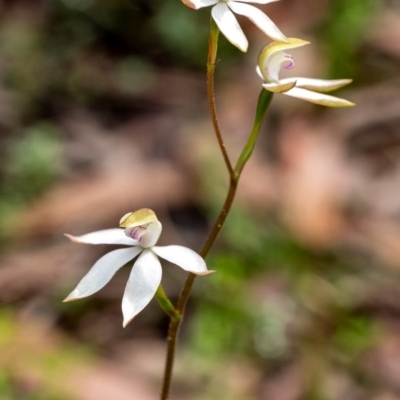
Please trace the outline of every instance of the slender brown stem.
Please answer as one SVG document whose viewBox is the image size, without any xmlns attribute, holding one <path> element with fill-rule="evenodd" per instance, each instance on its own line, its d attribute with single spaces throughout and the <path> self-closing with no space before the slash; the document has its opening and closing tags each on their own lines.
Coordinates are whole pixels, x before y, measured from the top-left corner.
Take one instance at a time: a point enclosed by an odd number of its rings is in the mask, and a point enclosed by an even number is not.
<svg viewBox="0 0 400 400">
<path fill-rule="evenodd" d="M 236 192 L 238 183 L 238 179 L 232 179 L 230 180 L 230 184 L 226 199 L 218 217 L 209 235 L 200 252 L 200 255 L 204 258 L 206 258 L 223 226 L 231 208 Z M 177 310 L 182 316 L 194 281 L 197 276 L 193 274 L 189 274 L 181 293 L 178 302 L 177 306 Z"/>
<path fill-rule="evenodd" d="M 226 219 L 233 202 L 236 191 L 238 180 L 236 177 L 224 143 L 218 121 L 215 102 L 214 83 L 214 74 L 215 70 L 218 45 L 219 30 L 212 18 L 211 20 L 208 57 L 207 62 L 207 90 L 210 113 L 216 137 L 230 177 L 230 184 L 228 193 L 223 207 L 200 253 L 204 259 L 212 247 Z M 178 336 L 185 309 L 196 275 L 190 273 L 184 285 L 177 304 L 176 311 L 181 317 L 178 321 L 171 318 L 168 332 L 167 343 L 167 351 L 164 375 L 161 394 L 161 400 L 167 400 L 169 395 L 172 378 L 174 360 L 177 341 Z"/>
<path fill-rule="evenodd" d="M 168 398 L 171 384 L 176 346 L 180 328 L 183 318 L 186 306 L 196 275 L 190 273 L 187 278 L 179 297 L 176 309 L 181 316 L 180 320 L 175 320 L 171 319 L 167 339 L 167 352 L 162 389 L 161 396 L 161 400 L 167 400 Z M 238 179 L 231 179 L 228 193 L 223 207 L 200 253 L 203 258 L 207 256 L 213 245 L 228 215 L 234 199 L 237 187 Z"/>
<path fill-rule="evenodd" d="M 218 42 L 219 30 L 215 23 L 211 17 L 209 43 L 209 47 L 207 63 L 207 87 L 209 107 L 211 117 L 214 129 L 220 149 L 230 176 L 232 178 L 234 175 L 234 171 L 224 143 L 218 121 L 215 102 L 214 79 L 214 75 L 216 64 L 216 58 L 218 46 Z"/>
<path fill-rule="evenodd" d="M 247 142 L 236 164 L 234 170 L 227 154 L 218 123 L 214 97 L 214 75 L 218 36 L 219 30 L 212 19 L 211 24 L 209 47 L 209 53 L 207 67 L 208 98 L 210 107 L 210 111 L 219 145 L 229 172 L 230 180 L 229 189 L 224 204 L 208 237 L 199 254 L 204 258 L 207 256 L 216 240 L 224 224 L 232 206 L 241 174 L 244 167 L 251 155 L 255 145 L 263 119 L 270 103 L 272 96 L 268 91 L 263 90 L 260 95 L 256 111 L 254 124 Z M 168 332 L 167 345 L 167 351 L 161 395 L 161 400 L 168 400 L 172 378 L 175 353 L 180 328 L 183 320 L 185 309 L 196 275 L 190 273 L 187 278 L 179 297 L 177 304 L 176 311 L 180 318 L 178 319 L 171 318 Z"/>
</svg>

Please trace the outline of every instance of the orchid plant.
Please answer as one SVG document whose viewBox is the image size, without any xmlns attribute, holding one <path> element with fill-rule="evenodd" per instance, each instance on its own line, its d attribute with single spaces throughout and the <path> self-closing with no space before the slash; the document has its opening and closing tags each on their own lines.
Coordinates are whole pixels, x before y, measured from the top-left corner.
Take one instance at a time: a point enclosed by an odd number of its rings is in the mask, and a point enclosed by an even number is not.
<svg viewBox="0 0 400 400">
<path fill-rule="evenodd" d="M 312 103 L 330 107 L 345 107 L 354 106 L 352 102 L 325 94 L 351 83 L 351 79 L 325 80 L 298 77 L 279 79 L 280 68 L 292 69 L 295 65 L 293 57 L 285 51 L 308 45 L 307 41 L 295 38 L 287 38 L 266 14 L 257 8 L 246 3 L 266 4 L 277 0 L 182 0 L 183 4 L 195 10 L 212 5 L 208 58 L 207 63 L 207 91 L 211 118 L 217 141 L 229 175 L 229 187 L 225 201 L 208 237 L 199 253 L 182 246 L 173 245 L 162 247 L 156 245 L 163 227 L 152 210 L 143 209 L 123 215 L 118 228 L 102 230 L 79 236 L 66 235 L 72 242 L 90 244 L 116 244 L 128 247 L 109 252 L 98 260 L 64 301 L 68 302 L 82 299 L 95 293 L 104 287 L 121 267 L 137 257 L 129 277 L 122 300 L 123 326 L 131 322 L 136 315 L 144 309 L 154 296 L 170 318 L 167 347 L 167 353 L 160 400 L 168 400 L 170 392 L 176 345 L 186 305 L 196 276 L 208 275 L 215 271 L 208 270 L 204 260 L 215 242 L 230 212 L 242 172 L 255 147 L 262 123 L 274 94 L 278 93 L 305 100 Z M 264 47 L 260 53 L 256 69 L 263 82 L 256 109 L 254 122 L 246 143 L 234 165 L 226 149 L 218 121 L 214 95 L 214 74 L 220 30 L 230 42 L 243 52 L 247 52 L 248 42 L 233 13 L 246 16 L 272 41 Z M 176 305 L 169 300 L 161 285 L 162 269 L 158 257 L 177 265 L 189 273 Z"/>
</svg>

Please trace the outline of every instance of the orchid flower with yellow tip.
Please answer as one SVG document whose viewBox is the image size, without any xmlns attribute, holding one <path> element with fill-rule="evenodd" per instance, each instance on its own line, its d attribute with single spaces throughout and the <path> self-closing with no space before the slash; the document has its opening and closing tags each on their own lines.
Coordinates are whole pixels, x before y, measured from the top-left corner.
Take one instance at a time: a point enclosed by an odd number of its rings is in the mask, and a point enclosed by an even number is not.
<svg viewBox="0 0 400 400">
<path fill-rule="evenodd" d="M 236 18 L 233 13 L 246 16 L 264 33 L 273 40 L 282 41 L 286 41 L 286 37 L 279 29 L 270 18 L 257 8 L 245 3 L 267 4 L 278 0 L 242 0 L 238 1 L 234 0 L 181 0 L 188 7 L 196 10 L 208 6 L 213 6 L 211 13 L 214 20 L 220 30 L 231 43 L 245 53 L 248 47 L 248 42 Z"/>
<path fill-rule="evenodd" d="M 109 252 L 98 260 L 64 301 L 68 302 L 78 300 L 90 296 L 104 287 L 119 269 L 134 258 L 140 256 L 135 261 L 126 286 L 122 301 L 123 323 L 124 327 L 147 305 L 154 296 L 161 282 L 162 272 L 160 261 L 157 256 L 177 265 L 187 271 L 197 275 L 207 275 L 213 272 L 208 270 L 203 258 L 191 249 L 181 246 L 174 245 L 161 247 L 156 245 L 162 230 L 162 226 L 153 211 L 149 209 L 143 209 L 124 215 L 120 222 L 120 228 L 97 231 L 76 237 L 69 234 L 65 234 L 72 242 L 90 244 L 113 244 L 126 245 L 130 247 Z"/>
<path fill-rule="evenodd" d="M 283 63 L 285 69 L 290 69 L 294 67 L 294 62 L 293 57 L 284 51 L 303 46 L 310 43 L 301 39 L 289 38 L 287 43 L 274 41 L 269 44 L 260 52 L 257 72 L 264 81 L 263 87 L 267 90 L 276 93 L 280 93 L 305 100 L 317 104 L 330 107 L 345 107 L 354 106 L 354 103 L 340 98 L 324 94 L 325 93 L 338 89 L 352 82 L 352 79 L 325 80 L 295 77 L 293 78 L 279 79 L 279 73 Z"/>
</svg>

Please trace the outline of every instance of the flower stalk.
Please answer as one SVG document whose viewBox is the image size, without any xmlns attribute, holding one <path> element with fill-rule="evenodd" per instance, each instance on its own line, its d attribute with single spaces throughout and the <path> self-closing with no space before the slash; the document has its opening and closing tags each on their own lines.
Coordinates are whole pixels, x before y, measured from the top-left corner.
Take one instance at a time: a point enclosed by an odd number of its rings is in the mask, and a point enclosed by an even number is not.
<svg viewBox="0 0 400 400">
<path fill-rule="evenodd" d="M 163 311 L 170 317 L 171 321 L 173 321 L 177 322 L 181 319 L 181 315 L 177 309 L 174 306 L 167 296 L 162 286 L 163 285 L 160 285 L 157 290 L 155 296 L 158 303 Z"/>
<path fill-rule="evenodd" d="M 214 80 L 214 76 L 216 64 L 216 60 L 218 45 L 219 30 L 216 24 L 211 17 L 210 25 L 209 48 L 208 52 L 207 67 L 207 88 L 208 96 L 209 108 L 214 129 L 220 149 L 224 159 L 230 177 L 233 177 L 234 175 L 232 164 L 228 155 L 226 147 L 222 137 L 221 131 L 219 125 L 216 109 L 215 101 Z"/>
<path fill-rule="evenodd" d="M 214 76 L 218 37 L 219 30 L 212 19 L 211 23 L 207 69 L 207 77 L 208 99 L 215 132 L 217 139 L 227 167 L 230 178 L 229 189 L 224 203 L 207 239 L 199 253 L 204 258 L 206 258 L 214 244 L 228 216 L 232 206 L 242 171 L 251 155 L 260 131 L 261 125 L 272 98 L 272 93 L 262 90 L 258 100 L 255 119 L 250 135 L 234 168 L 232 166 L 219 128 L 214 96 Z M 175 352 L 180 329 L 183 319 L 185 310 L 196 275 L 190 272 L 181 291 L 177 304 L 176 309 L 180 316 L 178 320 L 171 319 L 168 332 L 167 343 L 167 352 L 160 400 L 168 400 L 171 386 L 173 371 Z"/>
<path fill-rule="evenodd" d="M 248 140 L 241 153 L 234 169 L 235 178 L 239 179 L 241 173 L 245 165 L 251 156 L 256 143 L 263 119 L 269 106 L 274 93 L 262 90 L 259 96 L 256 112 L 255 120 L 250 134 Z"/>
</svg>

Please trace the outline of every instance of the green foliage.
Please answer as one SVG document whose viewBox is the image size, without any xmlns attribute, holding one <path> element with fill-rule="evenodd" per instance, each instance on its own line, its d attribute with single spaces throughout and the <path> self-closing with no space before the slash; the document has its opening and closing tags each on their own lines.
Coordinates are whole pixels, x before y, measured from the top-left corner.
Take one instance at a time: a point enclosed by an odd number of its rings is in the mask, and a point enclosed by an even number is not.
<svg viewBox="0 0 400 400">
<path fill-rule="evenodd" d="M 30 382 L 25 382 L 12 374 L 8 373 L 4 370 L 0 372 L 0 398 L 3 400 L 66 400 L 66 397 L 58 394 L 52 393 L 47 393 L 40 388 L 34 388 L 30 387 Z"/>
<path fill-rule="evenodd" d="M 20 329 L 22 327 L 8 309 L 4 308 L 0 313 L 0 348 L 2 355 L 0 362 L 0 398 L 6 400 L 66 400 L 67 396 L 59 393 L 59 389 L 62 385 L 57 384 L 69 373 L 93 359 L 92 352 L 82 346 L 56 346 L 52 343 L 42 343 L 38 346 L 39 340 L 32 332 Z"/>
<path fill-rule="evenodd" d="M 376 323 L 370 318 L 363 316 L 346 315 L 340 323 L 333 337 L 333 344 L 335 351 L 334 356 L 338 358 L 343 363 L 351 363 L 374 343 L 374 340 L 377 336 L 378 328 Z"/>
<path fill-rule="evenodd" d="M 163 2 L 159 7 L 158 12 L 153 21 L 155 29 L 160 33 L 160 39 L 169 51 L 177 53 L 187 61 L 193 62 L 199 66 L 205 65 L 205 54 L 207 54 L 207 40 L 209 31 L 208 22 L 208 15 L 202 13 L 195 18 L 191 18 L 193 10 L 183 7 L 179 0 L 175 2 Z"/>
<path fill-rule="evenodd" d="M 5 170 L 5 185 L 8 189 L 9 194 L 21 202 L 26 202 L 34 198 L 45 191 L 58 175 L 60 169 L 61 153 L 61 145 L 56 128 L 52 125 L 45 123 L 39 123 L 27 129 L 20 140 L 13 141 L 10 143 L 6 157 L 8 160 Z"/>
<path fill-rule="evenodd" d="M 11 223 L 13 215 L 22 207 L 24 206 L 48 189 L 60 172 L 61 160 L 61 143 L 57 130 L 53 125 L 46 123 L 39 123 L 28 128 L 21 136 L 10 141 L 6 147 L 4 156 L 5 162 L 3 168 L 3 177 L 0 192 L 0 236 L 9 233 L 12 229 Z"/>
<path fill-rule="evenodd" d="M 367 36 L 369 32 L 368 28 L 373 16 L 378 12 L 380 6 L 379 1 L 373 0 L 335 0 L 330 2 L 330 8 L 327 19 L 322 28 L 323 45 L 325 49 L 326 58 L 329 64 L 328 68 L 332 77 L 346 76 L 353 77 L 357 77 L 364 64 L 359 55 L 360 47 Z"/>
<path fill-rule="evenodd" d="M 338 367 L 352 369 L 358 358 L 373 345 L 377 336 L 378 325 L 373 316 L 356 312 L 354 300 L 360 287 L 356 282 L 368 282 L 368 277 L 358 265 L 347 262 L 339 255 L 329 252 L 313 251 L 295 242 L 286 231 L 271 219 L 265 224 L 266 217 L 258 218 L 236 208 L 223 231 L 222 240 L 224 247 L 213 251 L 208 261 L 209 267 L 218 271 L 206 279 L 197 281 L 197 305 L 188 336 L 191 356 L 199 365 L 210 363 L 203 370 L 222 369 L 224 364 L 235 359 L 251 359 L 272 368 L 295 357 L 300 358 L 315 380 L 310 383 L 309 398 L 325 398 L 325 387 L 319 380 L 328 376 L 330 370 Z M 235 395 L 226 388 L 224 394 Z M 216 390 L 221 387 L 219 380 L 215 385 Z M 324 370 L 313 365 L 324 365 Z M 314 359 L 313 364 L 308 363 L 307 359 Z M 352 285 L 345 284 L 350 278 Z"/>
<path fill-rule="evenodd" d="M 208 281 L 207 287 L 200 289 L 206 292 L 205 300 L 198 305 L 197 316 L 193 324 L 191 337 L 194 347 L 199 354 L 216 359 L 229 353 L 245 353 L 248 349 L 249 343 L 251 343 L 252 326 L 254 322 L 251 315 L 248 311 L 251 305 L 246 301 L 243 283 L 246 277 L 246 271 L 240 261 L 225 254 L 217 254 L 209 260 L 210 269 L 217 268 L 219 274 L 214 274 Z"/>
<path fill-rule="evenodd" d="M 136 96 L 149 87 L 153 80 L 154 66 L 161 67 L 169 66 L 191 68 L 204 67 L 209 26 L 209 9 L 196 12 L 198 18 L 192 19 L 194 10 L 189 9 L 178 2 L 158 2 L 119 0 L 114 1 L 104 0 L 97 1 L 55 0 L 48 3 L 52 18 L 45 18 L 39 23 L 33 23 L 29 19 L 5 17 L 0 28 L 0 51 L 4 59 L 2 67 L 3 80 L 16 98 L 23 118 L 26 114 L 31 118 L 43 112 L 42 107 L 48 103 L 52 108 L 55 99 L 65 102 L 71 101 L 83 104 L 96 104 L 116 96 Z M 237 53 L 230 44 L 224 42 L 221 48 L 223 57 L 228 59 Z"/>
</svg>

